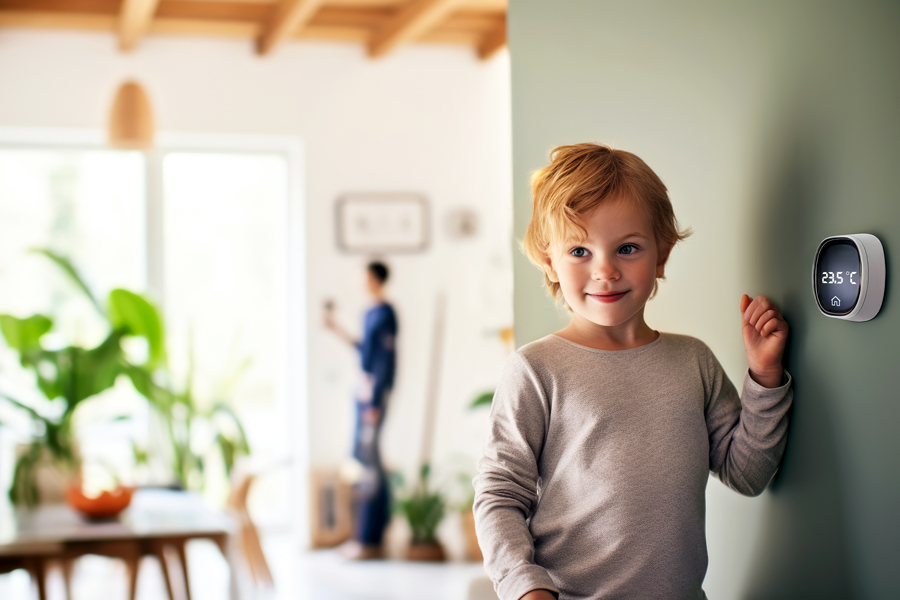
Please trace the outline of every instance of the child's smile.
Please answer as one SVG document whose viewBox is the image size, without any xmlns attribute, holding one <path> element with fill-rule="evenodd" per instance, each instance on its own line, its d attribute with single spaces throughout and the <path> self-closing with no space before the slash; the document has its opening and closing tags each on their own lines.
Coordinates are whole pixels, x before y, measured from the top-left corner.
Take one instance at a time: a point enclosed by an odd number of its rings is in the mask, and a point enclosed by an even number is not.
<svg viewBox="0 0 900 600">
<path fill-rule="evenodd" d="M 607 201 L 583 217 L 587 236 L 583 240 L 555 245 L 549 263 L 551 280 L 558 281 L 564 298 L 573 312 L 572 323 L 568 329 L 585 338 L 609 338 L 622 341 L 640 338 L 650 331 L 643 319 L 644 306 L 652 292 L 656 278 L 664 274 L 664 264 L 657 265 L 657 248 L 650 220 L 634 201 L 621 200 Z"/>
<path fill-rule="evenodd" d="M 624 297 L 624 295 L 628 293 L 627 291 L 623 292 L 604 294 L 588 294 L 589 297 L 597 301 L 604 303 L 610 303 L 615 302 L 619 300 Z"/>
</svg>

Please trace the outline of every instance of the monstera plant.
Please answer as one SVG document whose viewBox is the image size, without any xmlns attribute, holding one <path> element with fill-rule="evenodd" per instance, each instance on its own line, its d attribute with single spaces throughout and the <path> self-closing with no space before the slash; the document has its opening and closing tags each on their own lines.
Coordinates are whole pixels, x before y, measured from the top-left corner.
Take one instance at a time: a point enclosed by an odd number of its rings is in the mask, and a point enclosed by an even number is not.
<svg viewBox="0 0 900 600">
<path fill-rule="evenodd" d="M 100 302 L 67 259 L 49 250 L 34 250 L 51 260 L 88 300 L 108 324 L 108 332 L 104 340 L 91 349 L 73 345 L 58 349 L 46 349 L 40 340 L 55 327 L 51 317 L 38 314 L 25 318 L 4 314 L 0 316 L 0 331 L 10 347 L 18 352 L 21 365 L 34 373 L 37 388 L 54 407 L 61 403 L 63 409 L 44 412 L 0 390 L 0 397 L 26 413 L 31 419 L 31 438 L 26 449 L 18 454 L 9 495 L 14 504 L 35 505 L 39 499 L 37 476 L 39 466 L 49 458 L 61 471 L 73 474 L 78 470 L 79 460 L 72 417 L 79 405 L 113 386 L 121 375 L 129 378 L 137 391 L 144 396 L 165 420 L 174 454 L 172 471 L 185 484 L 193 471 L 203 472 L 203 460 L 191 451 L 191 430 L 200 420 L 207 419 L 212 425 L 228 472 L 236 454 L 249 452 L 243 430 L 234 414 L 224 401 L 204 411 L 196 407 L 190 389 L 190 380 L 184 391 L 178 392 L 168 383 L 163 321 L 157 308 L 144 296 L 125 289 L 112 289 L 104 303 Z M 137 362 L 124 351 L 123 341 L 131 336 L 146 340 L 146 357 Z"/>
</svg>

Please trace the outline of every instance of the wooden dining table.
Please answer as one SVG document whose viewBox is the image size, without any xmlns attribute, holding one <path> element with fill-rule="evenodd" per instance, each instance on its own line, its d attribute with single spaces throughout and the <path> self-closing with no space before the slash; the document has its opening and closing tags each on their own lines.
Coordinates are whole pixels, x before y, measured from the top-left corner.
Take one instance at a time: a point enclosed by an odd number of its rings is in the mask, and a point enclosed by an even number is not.
<svg viewBox="0 0 900 600">
<path fill-rule="evenodd" d="M 237 592 L 234 569 L 229 558 L 229 538 L 237 526 L 227 514 L 209 508 L 198 495 L 186 492 L 156 489 L 140 489 L 135 492 L 130 506 L 114 520 L 94 521 L 85 518 L 65 504 L 49 504 L 30 509 L 17 508 L 0 511 L 0 574 L 18 568 L 27 568 L 35 582 L 40 600 L 46 600 L 45 574 L 49 565 L 58 564 L 63 569 L 67 590 L 74 561 L 88 553 L 122 559 L 127 565 L 129 599 L 134 600 L 139 563 L 142 557 L 150 555 L 159 559 L 170 600 L 183 595 L 190 600 L 190 588 L 185 548 L 187 540 L 209 539 L 219 547 L 230 567 L 230 594 L 233 599 Z M 171 571 L 182 573 L 180 585 L 174 585 Z"/>
</svg>

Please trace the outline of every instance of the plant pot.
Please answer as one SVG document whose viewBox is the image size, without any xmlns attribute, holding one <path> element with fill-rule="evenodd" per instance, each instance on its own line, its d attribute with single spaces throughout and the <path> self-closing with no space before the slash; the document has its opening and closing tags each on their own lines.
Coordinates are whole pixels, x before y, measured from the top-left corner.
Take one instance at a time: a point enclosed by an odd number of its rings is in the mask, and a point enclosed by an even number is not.
<svg viewBox="0 0 900 600">
<path fill-rule="evenodd" d="M 23 474 L 26 482 L 33 482 L 37 493 L 37 504 L 61 503 L 65 501 L 67 486 L 77 478 L 78 468 L 55 459 L 46 447 L 42 447 L 37 461 L 25 467 L 30 473 Z M 16 448 L 16 454 L 17 464 L 20 457 L 32 452 L 32 444 L 19 444 Z M 77 458 L 77 449 L 75 453 Z"/>
<path fill-rule="evenodd" d="M 407 551 L 407 560 L 416 561 L 426 561 L 437 562 L 447 560 L 443 548 L 439 542 L 433 543 L 412 543 Z"/>
<path fill-rule="evenodd" d="M 466 541 L 467 554 L 470 560 L 480 562 L 484 560 L 483 554 L 478 542 L 475 525 L 474 512 L 470 509 L 462 513 L 462 521 L 463 531 Z"/>
</svg>

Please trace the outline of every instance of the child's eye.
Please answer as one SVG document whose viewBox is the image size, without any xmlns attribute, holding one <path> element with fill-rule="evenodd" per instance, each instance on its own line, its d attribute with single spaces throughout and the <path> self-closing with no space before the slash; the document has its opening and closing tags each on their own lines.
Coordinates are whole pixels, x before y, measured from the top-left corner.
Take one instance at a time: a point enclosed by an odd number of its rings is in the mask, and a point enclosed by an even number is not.
<svg viewBox="0 0 900 600">
<path fill-rule="evenodd" d="M 636 244 L 627 244 L 620 247 L 619 252 L 626 255 L 635 253 L 639 248 Z"/>
<path fill-rule="evenodd" d="M 581 247 L 577 247 L 572 249 L 569 253 L 573 256 L 581 258 L 582 257 L 586 257 L 589 253 L 585 248 Z"/>
</svg>

